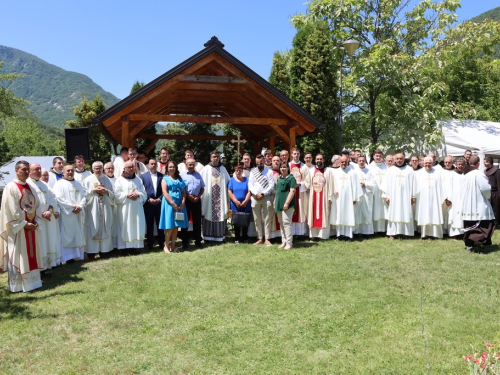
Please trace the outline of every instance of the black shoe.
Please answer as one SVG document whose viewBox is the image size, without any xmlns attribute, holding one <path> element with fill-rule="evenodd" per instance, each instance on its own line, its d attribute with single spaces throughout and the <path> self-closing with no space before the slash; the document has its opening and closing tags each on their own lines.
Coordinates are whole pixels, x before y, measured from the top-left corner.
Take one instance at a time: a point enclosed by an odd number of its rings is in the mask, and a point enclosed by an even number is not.
<svg viewBox="0 0 500 375">
<path fill-rule="evenodd" d="M 128 254 L 129 252 L 129 255 L 135 256 L 133 255 L 137 255 L 140 253 L 136 250 L 138 249 L 129 249 Z"/>
<path fill-rule="evenodd" d="M 48 271 L 43 270 L 45 271 L 42 271 L 40 272 L 41 278 L 48 278 L 52 277 L 52 274 L 47 272 Z"/>
<path fill-rule="evenodd" d="M 71 260 L 66 261 L 66 264 L 71 264 L 75 263 L 75 260 L 73 259 L 69 259 Z"/>
<path fill-rule="evenodd" d="M 204 248 L 206 246 L 200 242 L 199 242 L 195 244 L 196 247 L 200 249 Z"/>
<path fill-rule="evenodd" d="M 183 241 L 182 245 L 183 249 L 187 249 L 189 246 L 189 242 L 185 243 Z"/>
</svg>

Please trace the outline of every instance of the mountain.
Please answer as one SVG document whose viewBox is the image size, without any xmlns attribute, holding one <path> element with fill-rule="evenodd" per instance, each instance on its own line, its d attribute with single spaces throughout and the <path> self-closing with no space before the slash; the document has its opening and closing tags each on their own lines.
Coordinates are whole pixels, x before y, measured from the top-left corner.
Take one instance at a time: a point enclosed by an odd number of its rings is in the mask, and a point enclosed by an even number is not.
<svg viewBox="0 0 500 375">
<path fill-rule="evenodd" d="M 17 96 L 27 99 L 33 104 L 29 107 L 33 114 L 47 124 L 62 127 L 66 126 L 66 121 L 74 118 L 72 107 L 79 105 L 83 95 L 85 94 L 91 100 L 96 94 L 100 95 L 108 108 L 120 100 L 116 96 L 104 90 L 85 75 L 68 71 L 46 62 L 35 56 L 17 49 L 0 45 L 0 60 L 5 62 L 2 69 L 2 73 L 20 73 L 26 76 L 4 84 Z"/>
</svg>

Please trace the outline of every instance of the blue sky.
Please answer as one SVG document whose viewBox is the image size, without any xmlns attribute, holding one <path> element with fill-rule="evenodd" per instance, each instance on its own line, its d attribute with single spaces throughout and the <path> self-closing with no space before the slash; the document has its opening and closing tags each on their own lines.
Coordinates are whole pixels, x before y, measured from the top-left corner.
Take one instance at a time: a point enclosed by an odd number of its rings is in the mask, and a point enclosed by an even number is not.
<svg viewBox="0 0 500 375">
<path fill-rule="evenodd" d="M 196 53 L 203 48 L 203 44 L 215 34 L 225 45 L 225 49 L 266 79 L 269 75 L 274 51 L 290 49 L 295 32 L 288 19 L 293 15 L 305 12 L 307 7 L 304 0 L 231 0 L 197 0 L 185 1 L 157 0 L 129 1 L 89 0 L 85 2 L 62 0 L 1 0 L 0 5 L 1 18 L 0 27 L 0 44 L 25 51 L 64 69 L 85 74 L 106 90 L 121 98 L 128 95 L 133 83 L 137 80 L 147 83 Z M 462 0 L 462 8 L 457 12 L 461 21 L 469 19 L 498 5 L 493 0 Z"/>
</svg>

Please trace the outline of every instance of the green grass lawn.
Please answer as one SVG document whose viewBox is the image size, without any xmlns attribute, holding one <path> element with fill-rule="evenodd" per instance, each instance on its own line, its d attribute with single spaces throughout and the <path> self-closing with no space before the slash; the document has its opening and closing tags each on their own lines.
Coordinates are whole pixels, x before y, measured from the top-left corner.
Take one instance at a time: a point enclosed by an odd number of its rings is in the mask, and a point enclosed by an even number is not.
<svg viewBox="0 0 500 375">
<path fill-rule="evenodd" d="M 41 290 L 24 294 L 10 294 L 6 289 L 7 275 L 0 274 L 0 373 L 59 374 L 124 374 L 143 373 L 160 374 L 435 374 L 460 374 L 469 372 L 462 356 L 472 353 L 471 344 L 482 350 L 483 343 L 498 340 L 500 330 L 500 253 L 498 245 L 491 246 L 485 254 L 466 253 L 462 242 L 447 240 L 440 241 L 404 240 L 388 241 L 385 237 L 353 243 L 326 241 L 316 243 L 298 242 L 293 250 L 287 251 L 272 247 L 226 244 L 195 251 L 168 255 L 158 251 L 131 257 L 75 264 L 56 268 Z M 493 243 L 500 243 L 500 234 L 496 234 Z"/>
</svg>

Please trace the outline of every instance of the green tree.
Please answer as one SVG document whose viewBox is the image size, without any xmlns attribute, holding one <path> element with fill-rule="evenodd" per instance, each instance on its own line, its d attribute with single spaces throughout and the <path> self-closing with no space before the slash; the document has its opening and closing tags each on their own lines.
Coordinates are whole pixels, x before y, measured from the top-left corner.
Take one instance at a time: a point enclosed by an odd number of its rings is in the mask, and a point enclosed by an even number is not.
<svg viewBox="0 0 500 375">
<path fill-rule="evenodd" d="M 337 97 L 336 68 L 337 61 L 334 54 L 334 47 L 327 24 L 322 21 L 311 21 L 300 26 L 293 41 L 293 48 L 291 52 L 290 73 L 290 97 L 297 103 L 326 125 L 326 130 L 297 140 L 301 150 L 316 153 L 321 152 L 332 156 L 337 146 L 337 132 L 336 121 L 338 109 Z"/>
<path fill-rule="evenodd" d="M 23 76 L 22 74 L 12 73 L 9 74 L 1 73 L 2 68 L 5 63 L 6 62 L 0 61 L 0 118 L 3 117 L 13 116 L 15 107 L 20 106 L 25 107 L 28 102 L 24 99 L 15 97 L 12 91 L 2 85 L 2 83 L 12 81 Z"/>
<path fill-rule="evenodd" d="M 145 86 L 144 82 L 137 81 L 135 82 L 134 82 L 133 86 L 132 86 L 130 94 L 132 94 L 140 89 Z"/>
<path fill-rule="evenodd" d="M 4 121 L 4 126 L 0 136 L 3 138 L 8 151 L 6 154 L 7 160 L 9 160 L 17 156 L 37 156 L 52 155 L 56 154 L 57 150 L 55 142 L 48 137 L 31 121 L 20 118 L 10 117 Z"/>
<path fill-rule="evenodd" d="M 97 161 L 105 162 L 111 160 L 111 154 L 116 148 L 116 144 L 109 141 L 104 135 L 98 127 L 92 125 L 92 120 L 98 115 L 105 111 L 106 107 L 101 97 L 97 94 L 90 102 L 85 95 L 82 99 L 80 106 L 74 106 L 73 111 L 76 119 L 68 121 L 67 124 L 69 128 L 89 128 L 90 157 L 92 162 Z"/>
<path fill-rule="evenodd" d="M 495 49 L 500 43 L 500 23 L 486 19 L 481 22 L 466 22 L 449 31 L 444 39 L 439 42 L 435 48 L 436 54 L 440 54 L 444 64 L 440 72 L 440 78 L 447 86 L 445 101 L 449 105 L 448 116 L 457 119 L 473 119 L 491 121 L 500 121 L 500 108 L 498 104 L 500 100 L 500 61 L 495 59 Z"/>
<path fill-rule="evenodd" d="M 291 19 L 298 28 L 319 20 L 328 23 L 332 43 L 338 47 L 338 54 L 342 54 L 341 47 L 345 39 L 354 38 L 361 43 L 357 52 L 347 63 L 349 70 L 344 70 L 344 94 L 343 101 L 346 105 L 344 127 L 345 143 L 372 151 L 376 148 L 395 148 L 410 151 L 421 147 L 421 143 L 432 144 L 439 142 L 441 131 L 436 122 L 447 112 L 442 100 L 446 85 L 438 79 L 440 59 L 431 49 L 447 30 L 451 29 L 456 21 L 455 11 L 459 5 L 459 0 L 445 0 L 438 3 L 431 0 L 423 0 L 410 10 L 408 0 L 312 0 L 310 4 L 308 14 L 295 16 Z"/>
<path fill-rule="evenodd" d="M 290 54 L 288 51 L 284 52 L 278 52 L 280 51 L 274 53 L 272 66 L 269 79 L 269 82 L 278 89 L 288 96 L 290 96 L 290 90 L 291 86 L 290 77 Z"/>
</svg>

